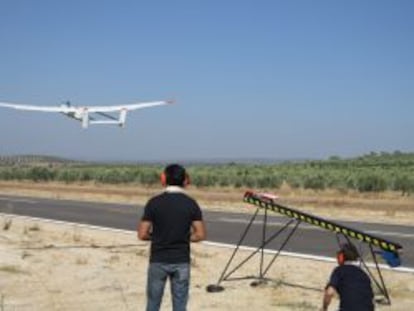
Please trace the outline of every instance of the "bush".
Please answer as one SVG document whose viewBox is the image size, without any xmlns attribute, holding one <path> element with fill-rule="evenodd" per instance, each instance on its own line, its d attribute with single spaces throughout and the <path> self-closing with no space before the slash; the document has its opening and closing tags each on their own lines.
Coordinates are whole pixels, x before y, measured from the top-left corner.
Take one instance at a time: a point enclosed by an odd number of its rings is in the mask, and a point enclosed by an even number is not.
<svg viewBox="0 0 414 311">
<path fill-rule="evenodd" d="M 27 177 L 32 180 L 36 182 L 39 181 L 48 181 L 53 180 L 56 175 L 56 172 L 53 170 L 49 169 L 46 167 L 34 167 L 29 170 L 28 175 Z"/>
<path fill-rule="evenodd" d="M 144 185 L 153 185 L 159 183 L 160 179 L 160 177 L 159 173 L 155 170 L 145 170 L 141 172 L 140 171 L 139 180 L 140 178 L 140 183 Z"/>
<path fill-rule="evenodd" d="M 400 191 L 402 192 L 402 195 L 408 195 L 414 192 L 414 178 L 410 176 L 405 175 L 403 176 L 397 176 L 393 183 L 393 190 Z"/>
<path fill-rule="evenodd" d="M 56 177 L 58 181 L 62 181 L 66 183 L 70 183 L 74 182 L 79 181 L 79 171 L 75 170 L 67 169 L 66 169 L 59 171 L 59 172 Z"/>
<path fill-rule="evenodd" d="M 385 179 L 381 176 L 372 174 L 373 175 L 363 175 L 359 177 L 356 181 L 356 187 L 358 191 L 363 192 L 376 192 L 385 191 L 387 188 L 387 184 Z"/>
<path fill-rule="evenodd" d="M 320 175 L 317 175 L 313 176 L 307 176 L 304 178 L 303 187 L 306 189 L 321 190 L 325 189 L 326 182 L 324 177 Z"/>
</svg>

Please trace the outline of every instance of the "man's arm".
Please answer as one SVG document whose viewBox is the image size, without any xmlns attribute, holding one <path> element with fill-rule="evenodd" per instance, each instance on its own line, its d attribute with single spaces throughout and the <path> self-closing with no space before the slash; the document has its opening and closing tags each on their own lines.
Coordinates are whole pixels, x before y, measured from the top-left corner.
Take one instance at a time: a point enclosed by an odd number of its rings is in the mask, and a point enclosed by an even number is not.
<svg viewBox="0 0 414 311">
<path fill-rule="evenodd" d="M 328 307 L 331 302 L 332 299 L 336 294 L 337 293 L 334 287 L 332 286 L 328 286 L 325 290 L 324 292 L 323 303 L 322 311 L 324 311 L 328 310 Z"/>
<path fill-rule="evenodd" d="M 141 220 L 139 224 L 138 225 L 137 231 L 138 239 L 146 241 L 151 240 L 151 235 L 152 223 L 149 221 Z"/>
<path fill-rule="evenodd" d="M 206 237 L 206 231 L 204 223 L 202 220 L 197 220 L 199 221 L 193 221 L 192 224 L 192 229 L 190 238 L 191 242 L 198 242 L 204 240 Z"/>
</svg>

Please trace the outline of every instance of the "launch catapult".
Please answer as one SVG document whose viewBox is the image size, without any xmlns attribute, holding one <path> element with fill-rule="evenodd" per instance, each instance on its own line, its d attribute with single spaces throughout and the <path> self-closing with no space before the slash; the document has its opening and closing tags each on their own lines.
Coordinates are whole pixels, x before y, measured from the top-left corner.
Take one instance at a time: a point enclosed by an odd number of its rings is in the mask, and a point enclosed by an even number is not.
<svg viewBox="0 0 414 311">
<path fill-rule="evenodd" d="M 360 254 L 360 264 L 368 273 L 383 297 L 381 302 L 385 304 L 392 304 L 379 266 L 377 255 L 381 255 L 384 261 L 391 267 L 396 267 L 400 265 L 400 253 L 403 247 L 399 244 L 382 238 L 321 217 L 316 216 L 281 204 L 276 201 L 277 197 L 275 196 L 247 191 L 244 195 L 244 202 L 255 205 L 257 208 L 246 227 L 239 240 L 217 283 L 209 285 L 206 288 L 208 292 L 219 292 L 225 289 L 220 284 L 225 281 L 248 279 L 256 279 L 250 285 L 256 286 L 269 280 L 265 276 L 268 271 L 288 242 L 297 230 L 301 223 L 305 223 L 335 233 L 339 244 L 341 237 L 345 239 L 350 243 L 352 239 L 368 245 L 369 252 L 373 260 L 373 265 L 378 275 L 379 281 L 373 274 L 365 261 Z M 260 210 L 264 211 L 262 226 L 262 233 L 259 247 L 255 250 L 231 270 L 228 271 L 233 260 L 236 254 L 246 237 Z M 234 277 L 230 277 L 260 251 L 259 276 Z M 269 237 L 267 233 L 268 219 L 268 211 L 280 213 L 288 218 L 288 222 Z M 264 255 L 265 247 L 272 241 L 282 234 L 282 233 L 292 225 L 292 227 L 285 237 L 280 246 L 266 267 L 264 265 Z"/>
</svg>

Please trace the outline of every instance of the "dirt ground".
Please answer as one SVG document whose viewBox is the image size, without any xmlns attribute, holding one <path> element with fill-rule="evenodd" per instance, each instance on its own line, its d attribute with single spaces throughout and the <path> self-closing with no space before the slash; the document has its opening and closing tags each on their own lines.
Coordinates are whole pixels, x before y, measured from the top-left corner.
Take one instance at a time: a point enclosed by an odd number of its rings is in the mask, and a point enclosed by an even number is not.
<svg viewBox="0 0 414 311">
<path fill-rule="evenodd" d="M 148 257 L 148 243 L 137 241 L 135 233 L 115 230 L 105 230 L 74 224 L 59 223 L 17 216 L 0 215 L 0 310 L 141 310 L 145 310 L 145 294 L 146 272 Z M 274 281 L 262 286 L 252 287 L 248 284 L 252 281 L 226 281 L 221 283 L 226 289 L 219 293 L 207 293 L 205 289 L 207 285 L 216 283 L 227 261 L 230 257 L 232 249 L 220 248 L 200 243 L 192 245 L 192 279 L 189 310 L 320 310 L 322 290 L 334 264 L 330 263 L 284 257 L 280 257 L 266 275 Z M 392 300 L 392 306 L 377 306 L 377 310 L 412 310 L 414 306 L 414 275 L 392 271 L 383 271 Z M 258 276 L 259 256 L 243 267 L 234 276 Z M 162 310 L 171 310 L 170 295 L 167 287 L 163 302 Z M 242 251 L 236 258 L 235 263 L 246 257 L 246 252 Z M 336 299 L 329 310 L 335 310 L 338 300 Z"/>
</svg>

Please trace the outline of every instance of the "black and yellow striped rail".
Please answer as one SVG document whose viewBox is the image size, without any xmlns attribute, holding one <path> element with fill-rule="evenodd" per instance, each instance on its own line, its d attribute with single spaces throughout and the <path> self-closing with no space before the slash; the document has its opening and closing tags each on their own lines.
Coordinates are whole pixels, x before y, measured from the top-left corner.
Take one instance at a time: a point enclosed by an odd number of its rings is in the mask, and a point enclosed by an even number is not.
<svg viewBox="0 0 414 311">
<path fill-rule="evenodd" d="M 292 208 L 281 205 L 273 200 L 259 194 L 249 191 L 247 191 L 244 196 L 244 201 L 262 208 L 273 211 L 294 219 L 337 233 L 353 238 L 357 239 L 363 242 L 368 243 L 387 251 L 397 253 L 402 247 L 400 244 L 388 241 L 384 239 L 337 223 Z"/>
</svg>

